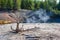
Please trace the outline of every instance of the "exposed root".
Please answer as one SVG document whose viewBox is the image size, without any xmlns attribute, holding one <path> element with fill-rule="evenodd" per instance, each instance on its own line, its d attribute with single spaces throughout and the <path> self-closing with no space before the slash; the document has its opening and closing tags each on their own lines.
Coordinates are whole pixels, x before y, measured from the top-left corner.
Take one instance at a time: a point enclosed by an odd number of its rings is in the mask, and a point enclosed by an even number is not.
<svg viewBox="0 0 60 40">
<path fill-rule="evenodd" d="M 24 30 L 18 29 L 14 30 L 11 25 L 11 30 L 15 33 L 22 32 Z"/>
<path fill-rule="evenodd" d="M 18 29 L 14 30 L 11 25 L 11 30 L 12 30 L 16 33 L 21 32 L 32 31 L 39 29 L 40 28 L 36 28 L 36 27 L 31 29 L 21 30 L 23 29 Z"/>
<path fill-rule="evenodd" d="M 11 30 L 15 31 L 12 27 L 11 25 Z"/>
</svg>

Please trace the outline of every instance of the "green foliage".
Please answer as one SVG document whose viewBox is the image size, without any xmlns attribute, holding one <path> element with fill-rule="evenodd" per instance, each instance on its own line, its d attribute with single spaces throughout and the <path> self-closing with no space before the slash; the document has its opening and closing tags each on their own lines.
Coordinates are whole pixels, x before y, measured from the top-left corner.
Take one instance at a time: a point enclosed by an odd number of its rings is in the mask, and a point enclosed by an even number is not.
<svg viewBox="0 0 60 40">
<path fill-rule="evenodd" d="M 0 0 L 0 8 L 3 9 L 20 9 L 21 5 L 21 0 Z"/>
<path fill-rule="evenodd" d="M 24 9 L 28 9 L 33 10 L 34 8 L 34 1 L 30 0 L 22 0 L 21 4 L 21 8 Z"/>
<path fill-rule="evenodd" d="M 1 7 L 2 9 L 6 9 L 7 4 L 7 0 L 1 0 Z"/>
<path fill-rule="evenodd" d="M 39 9 L 40 8 L 40 4 L 41 2 L 36 0 L 34 1 L 35 5 L 35 9 Z"/>
<path fill-rule="evenodd" d="M 60 15 L 60 9 L 59 11 L 60 5 L 60 4 L 56 4 L 56 0 L 52 0 L 52 2 L 48 1 L 48 3 L 49 7 L 48 7 L 50 11 L 54 12 L 56 15 Z"/>
<path fill-rule="evenodd" d="M 40 8 L 44 8 L 44 3 L 42 2 L 41 1 Z"/>
<path fill-rule="evenodd" d="M 30 5 L 29 9 L 34 10 L 34 1 L 30 0 L 29 1 L 29 7 Z"/>
<path fill-rule="evenodd" d="M 7 7 L 7 9 L 13 9 L 14 3 L 13 5 L 13 0 L 8 0 Z"/>
<path fill-rule="evenodd" d="M 50 10 L 56 14 L 56 15 L 60 15 L 60 11 L 57 9 L 52 9 Z"/>
<path fill-rule="evenodd" d="M 60 9 L 60 1 L 59 4 L 58 3 L 56 7 L 59 11 Z"/>
<path fill-rule="evenodd" d="M 20 9 L 21 7 L 21 0 L 16 0 L 16 5 L 17 9 Z"/>
<path fill-rule="evenodd" d="M 0 1 L 0 10 L 1 8 L 1 0 Z"/>
<path fill-rule="evenodd" d="M 56 5 L 56 0 L 51 0 L 53 1 L 48 1 L 49 6 L 53 8 L 54 9 L 55 9 L 57 4 Z"/>
<path fill-rule="evenodd" d="M 25 6 L 26 1 L 25 0 L 21 0 L 21 8 L 24 9 L 25 9 L 26 5 Z"/>
</svg>

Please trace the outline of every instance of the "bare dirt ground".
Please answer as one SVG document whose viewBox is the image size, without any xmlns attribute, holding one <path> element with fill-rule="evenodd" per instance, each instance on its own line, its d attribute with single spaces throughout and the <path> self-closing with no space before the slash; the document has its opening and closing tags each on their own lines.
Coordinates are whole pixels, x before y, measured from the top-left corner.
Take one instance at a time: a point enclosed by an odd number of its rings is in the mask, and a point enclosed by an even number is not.
<svg viewBox="0 0 60 40">
<path fill-rule="evenodd" d="M 4 20 L 11 21 L 13 23 L 17 22 L 16 21 L 16 15 L 14 14 L 17 13 L 17 16 L 24 17 L 25 17 L 27 13 L 31 12 L 31 10 L 20 9 L 19 11 L 15 11 L 15 13 L 12 12 L 13 11 L 10 12 L 6 11 L 8 12 L 0 11 L 0 20 Z M 1 23 L 0 22 L 0 24 L 1 24 Z"/>
<path fill-rule="evenodd" d="M 52 24 L 47 23 L 43 23 L 39 24 L 41 23 L 32 24 L 26 23 L 27 24 L 22 23 L 24 24 L 20 23 L 20 25 L 19 25 L 21 29 L 22 25 L 23 25 L 24 30 L 28 29 L 32 29 L 30 31 L 22 32 L 20 32 L 16 34 L 17 33 L 12 33 L 12 30 L 10 29 L 11 25 L 15 30 L 16 26 L 16 23 L 13 23 L 11 24 L 0 25 L 0 40 L 60 40 L 60 24 L 58 23 L 50 23 Z"/>
</svg>

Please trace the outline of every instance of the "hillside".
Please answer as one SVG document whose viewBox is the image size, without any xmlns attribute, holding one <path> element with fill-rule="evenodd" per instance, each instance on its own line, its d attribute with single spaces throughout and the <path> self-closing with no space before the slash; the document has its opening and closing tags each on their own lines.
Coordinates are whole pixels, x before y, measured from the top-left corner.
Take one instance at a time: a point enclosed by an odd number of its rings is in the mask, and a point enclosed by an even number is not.
<svg viewBox="0 0 60 40">
<path fill-rule="evenodd" d="M 0 10 L 0 24 L 9 23 L 13 23 L 17 22 L 15 16 L 16 16 L 12 11 L 11 13 L 7 12 L 1 12 Z M 22 17 L 24 17 L 26 13 L 28 13 L 32 11 L 30 10 L 19 9 L 21 10 L 19 11 L 14 12 L 18 14 Z M 17 14 L 17 16 L 18 16 L 18 15 Z"/>
</svg>

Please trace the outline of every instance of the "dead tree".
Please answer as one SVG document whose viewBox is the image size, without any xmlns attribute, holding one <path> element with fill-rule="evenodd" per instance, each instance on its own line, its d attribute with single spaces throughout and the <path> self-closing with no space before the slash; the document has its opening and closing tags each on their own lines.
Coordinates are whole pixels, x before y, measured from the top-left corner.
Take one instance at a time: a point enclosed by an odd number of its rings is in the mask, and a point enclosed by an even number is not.
<svg viewBox="0 0 60 40">
<path fill-rule="evenodd" d="M 11 27 L 12 30 L 17 33 L 22 31 L 23 30 L 19 29 L 19 23 L 22 23 L 24 20 L 23 14 L 18 11 L 13 12 L 15 13 L 11 13 L 12 17 L 16 20 L 17 25 L 16 26 L 16 30 L 15 30 Z"/>
</svg>

